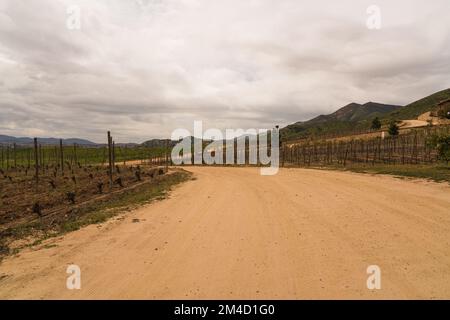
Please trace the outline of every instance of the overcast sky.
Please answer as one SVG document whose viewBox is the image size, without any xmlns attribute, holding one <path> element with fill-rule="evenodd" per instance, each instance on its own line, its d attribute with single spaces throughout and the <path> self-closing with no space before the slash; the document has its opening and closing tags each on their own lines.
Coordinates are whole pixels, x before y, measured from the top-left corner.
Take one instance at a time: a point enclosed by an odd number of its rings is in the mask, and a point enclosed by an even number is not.
<svg viewBox="0 0 450 320">
<path fill-rule="evenodd" d="M 348 103 L 373 101 L 396 104 L 404 104 L 450 86 L 450 0 L 371 0 L 310 1 L 292 0 L 87 0 L 0 0 L 0 134 L 23 136 L 81 137 L 104 143 L 106 130 L 111 130 L 119 142 L 141 142 L 150 138 L 168 137 L 175 128 L 192 128 L 194 120 L 203 120 L 206 128 L 270 128 L 277 124 L 284 125 L 332 111 Z M 381 30 L 372 30 L 367 27 L 367 8 L 374 3 L 381 9 Z M 70 5 L 78 5 L 81 10 L 81 28 L 72 30 L 67 27 L 68 18 L 74 18 L 66 12 Z"/>
</svg>

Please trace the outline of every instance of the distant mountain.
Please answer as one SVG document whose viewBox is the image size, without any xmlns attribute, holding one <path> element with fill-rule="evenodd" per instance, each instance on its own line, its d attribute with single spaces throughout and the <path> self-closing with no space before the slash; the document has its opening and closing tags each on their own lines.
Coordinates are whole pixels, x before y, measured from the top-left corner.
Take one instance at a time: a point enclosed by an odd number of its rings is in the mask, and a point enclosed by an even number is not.
<svg viewBox="0 0 450 320">
<path fill-rule="evenodd" d="M 282 136 L 286 138 L 299 138 L 308 136 L 314 134 L 323 134 L 347 131 L 359 126 L 363 123 L 366 124 L 376 117 L 381 117 L 394 111 L 402 108 L 401 106 L 384 104 L 372 102 L 369 102 L 364 104 L 355 103 L 351 103 L 339 109 L 333 113 L 326 115 L 322 115 L 304 122 L 298 122 L 281 129 Z"/>
<path fill-rule="evenodd" d="M 357 103 L 351 103 L 341 108 L 335 112 L 331 114 L 327 115 L 321 115 L 315 118 L 303 123 L 303 124 L 307 124 L 322 123 L 330 121 L 359 121 L 374 118 L 401 108 L 401 106 L 376 103 L 372 102 L 369 102 L 362 105 Z"/>
<path fill-rule="evenodd" d="M 27 137 L 16 137 L 4 135 L 0 135 L 0 144 L 11 144 L 15 143 L 18 145 L 30 145 L 34 143 L 34 139 Z M 70 138 L 68 139 L 63 139 L 63 145 L 71 145 L 76 144 L 82 146 L 93 146 L 97 145 L 97 144 L 88 140 L 75 138 Z M 38 138 L 38 143 L 42 145 L 59 145 L 59 139 L 55 138 Z"/>
<path fill-rule="evenodd" d="M 116 147 L 131 148 L 139 146 L 141 144 L 135 143 L 115 143 L 115 145 Z M 99 144 L 99 146 L 106 146 L 106 144 Z"/>
<path fill-rule="evenodd" d="M 166 146 L 166 142 L 167 142 L 169 147 L 173 147 L 180 141 L 176 141 L 168 139 L 153 139 L 144 142 L 140 145 L 147 147 L 154 148 L 163 148 Z M 207 143 L 212 141 L 205 139 L 202 139 L 204 140 L 191 136 L 191 143 L 193 143 L 200 140 L 203 142 L 201 143 Z"/>
<path fill-rule="evenodd" d="M 154 139 L 143 142 L 141 145 L 146 147 L 153 148 L 164 148 L 166 145 L 167 142 L 170 148 L 176 145 L 177 141 L 173 141 L 169 139 Z"/>
</svg>

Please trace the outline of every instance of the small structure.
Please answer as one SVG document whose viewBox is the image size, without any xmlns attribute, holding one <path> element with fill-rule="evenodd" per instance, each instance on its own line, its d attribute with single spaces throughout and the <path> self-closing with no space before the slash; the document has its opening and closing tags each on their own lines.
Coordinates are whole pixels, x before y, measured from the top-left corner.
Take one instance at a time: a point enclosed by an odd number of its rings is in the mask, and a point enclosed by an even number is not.
<svg viewBox="0 0 450 320">
<path fill-rule="evenodd" d="M 437 111 L 437 115 L 441 118 L 445 118 L 450 119 L 450 98 L 437 103 L 439 104 L 436 105 L 438 106 Z"/>
</svg>

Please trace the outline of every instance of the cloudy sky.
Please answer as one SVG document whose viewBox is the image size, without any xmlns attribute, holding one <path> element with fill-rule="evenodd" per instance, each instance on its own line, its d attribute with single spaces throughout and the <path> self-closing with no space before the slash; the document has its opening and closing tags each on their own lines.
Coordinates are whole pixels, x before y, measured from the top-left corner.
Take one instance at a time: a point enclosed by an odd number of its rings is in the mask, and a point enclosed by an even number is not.
<svg viewBox="0 0 450 320">
<path fill-rule="evenodd" d="M 0 134 L 24 136 L 80 137 L 103 143 L 106 130 L 111 130 L 119 142 L 133 141 L 140 142 L 150 138 L 168 137 L 175 128 L 192 128 L 193 120 L 203 120 L 206 128 L 270 128 L 277 124 L 284 125 L 332 111 L 348 103 L 373 101 L 397 104 L 404 104 L 450 86 L 450 0 L 342 0 L 338 1 L 268 0 L 44 0 L 0 0 Z M 381 29 L 369 29 L 367 8 L 376 4 L 381 11 Z M 76 16 L 73 5 L 80 7 L 80 29 L 73 23 Z"/>
</svg>

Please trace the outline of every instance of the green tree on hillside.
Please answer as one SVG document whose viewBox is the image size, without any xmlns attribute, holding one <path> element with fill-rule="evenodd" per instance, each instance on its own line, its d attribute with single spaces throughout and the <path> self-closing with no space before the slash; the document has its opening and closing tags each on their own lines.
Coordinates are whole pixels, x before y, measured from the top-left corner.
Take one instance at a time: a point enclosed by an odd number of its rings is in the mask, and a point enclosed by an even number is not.
<svg viewBox="0 0 450 320">
<path fill-rule="evenodd" d="M 388 131 L 389 135 L 393 136 L 397 136 L 399 133 L 399 128 L 395 121 L 392 121 L 390 124 Z"/>
<path fill-rule="evenodd" d="M 436 135 L 432 136 L 429 142 L 429 145 L 436 149 L 438 153 L 438 158 L 443 161 L 448 165 L 450 161 L 450 135 L 446 134 L 448 135 Z"/>
<path fill-rule="evenodd" d="M 372 122 L 371 129 L 375 130 L 379 130 L 380 129 L 382 124 L 381 123 L 378 117 L 374 118 Z"/>
</svg>

